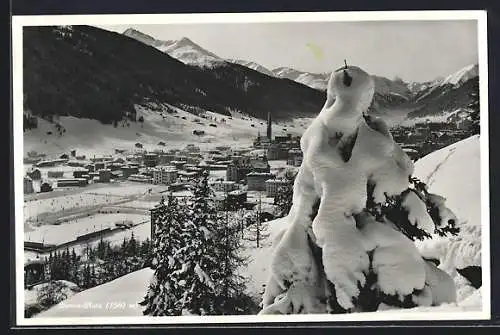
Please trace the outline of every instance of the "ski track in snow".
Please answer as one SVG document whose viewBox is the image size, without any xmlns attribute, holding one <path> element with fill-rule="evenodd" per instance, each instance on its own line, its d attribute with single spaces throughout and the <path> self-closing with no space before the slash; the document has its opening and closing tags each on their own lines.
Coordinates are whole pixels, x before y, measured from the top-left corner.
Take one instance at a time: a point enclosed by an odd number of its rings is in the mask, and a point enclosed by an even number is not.
<svg viewBox="0 0 500 335">
<path fill-rule="evenodd" d="M 424 181 L 429 187 L 433 184 L 435 180 L 432 179 L 434 176 L 440 169 L 447 160 L 452 156 L 455 151 L 456 148 L 450 148 L 449 151 L 450 151 L 446 157 L 439 163 L 436 166 L 427 177 L 425 181 Z"/>
</svg>

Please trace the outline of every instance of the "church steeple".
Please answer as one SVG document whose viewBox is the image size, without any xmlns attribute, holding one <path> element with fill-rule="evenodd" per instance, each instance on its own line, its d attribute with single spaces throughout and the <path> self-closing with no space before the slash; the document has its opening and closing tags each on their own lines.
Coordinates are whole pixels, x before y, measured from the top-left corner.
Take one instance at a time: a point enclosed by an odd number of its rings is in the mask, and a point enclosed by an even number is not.
<svg viewBox="0 0 500 335">
<path fill-rule="evenodd" d="M 267 129 L 267 137 L 271 142 L 272 138 L 272 123 L 271 114 L 272 113 L 268 112 Z"/>
</svg>

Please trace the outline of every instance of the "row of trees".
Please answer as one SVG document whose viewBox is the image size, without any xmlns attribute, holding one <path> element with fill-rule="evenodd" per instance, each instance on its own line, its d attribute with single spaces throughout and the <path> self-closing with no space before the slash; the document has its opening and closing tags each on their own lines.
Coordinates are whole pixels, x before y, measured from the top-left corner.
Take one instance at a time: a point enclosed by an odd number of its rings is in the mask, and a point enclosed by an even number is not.
<svg viewBox="0 0 500 335">
<path fill-rule="evenodd" d="M 85 289 L 110 281 L 126 274 L 140 269 L 148 265 L 151 257 L 151 243 L 149 239 L 142 242 L 137 241 L 133 235 L 128 239 L 124 238 L 123 242 L 119 245 L 114 246 L 108 241 L 101 239 L 95 247 L 89 245 L 84 249 L 83 254 L 79 255 L 73 250 L 67 249 L 61 252 L 59 251 L 50 254 L 47 260 L 47 267 L 48 277 L 51 281 L 58 280 L 66 280 L 72 282 Z"/>
</svg>

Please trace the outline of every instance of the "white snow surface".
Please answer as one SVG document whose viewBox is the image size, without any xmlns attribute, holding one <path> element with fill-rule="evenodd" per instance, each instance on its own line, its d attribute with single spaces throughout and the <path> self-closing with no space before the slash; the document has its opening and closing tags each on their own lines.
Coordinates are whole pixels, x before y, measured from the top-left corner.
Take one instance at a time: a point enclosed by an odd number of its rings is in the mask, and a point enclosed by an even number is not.
<svg viewBox="0 0 500 335">
<path fill-rule="evenodd" d="M 411 224 L 421 229 L 430 234 L 434 232 L 435 225 L 432 219 L 428 213 L 425 205 L 415 192 L 409 192 L 405 198 L 402 203 L 402 207 L 409 211 L 408 219 Z"/>
<path fill-rule="evenodd" d="M 116 316 L 142 316 L 142 306 L 137 304 L 144 299 L 150 280 L 153 276 L 153 270 L 146 268 L 126 275 L 104 284 L 97 286 L 76 294 L 48 310 L 36 315 L 37 318 L 50 317 L 86 317 L 105 316 L 109 317 Z"/>
<path fill-rule="evenodd" d="M 476 290 L 469 284 L 467 280 L 457 273 L 456 269 L 471 266 L 481 266 L 481 201 L 488 201 L 481 198 L 480 167 L 480 145 L 479 134 L 432 153 L 416 162 L 415 175 L 427 183 L 430 192 L 437 194 L 446 198 L 446 204 L 454 213 L 458 219 L 459 226 L 461 230 L 458 236 L 447 238 L 435 237 L 430 240 L 426 240 L 416 243 L 424 257 L 439 259 L 441 263 L 438 267 L 450 274 L 456 284 L 458 302 L 467 299 L 471 294 L 475 294 Z"/>
<path fill-rule="evenodd" d="M 55 157 L 75 149 L 78 155 L 85 155 L 89 157 L 113 154 L 115 149 L 124 149 L 130 152 L 138 151 L 135 147 L 135 143 L 142 143 L 144 151 L 163 150 L 184 148 L 188 144 L 193 144 L 203 149 L 210 149 L 218 145 L 228 145 L 234 148 L 249 146 L 258 134 L 266 134 L 266 121 L 233 112 L 231 117 L 209 111 L 205 114 L 212 119 L 205 119 L 176 107 L 170 106 L 170 108 L 176 110 L 177 114 L 170 114 L 165 111 L 154 111 L 142 106 L 136 106 L 137 117 L 144 116 L 144 124 L 131 122 L 129 127 L 119 125 L 116 129 L 111 125 L 105 125 L 96 120 L 84 119 L 72 117 L 59 117 L 59 123 L 67 130 L 62 136 L 54 135 L 46 135 L 47 131 L 54 132 L 55 126 L 42 119 L 38 119 L 38 128 L 30 130 L 24 133 L 23 150 L 25 154 L 32 150 Z M 293 135 L 301 135 L 309 123 L 310 119 L 301 119 L 300 121 L 287 123 L 285 132 L 282 127 L 286 124 L 279 121 L 273 123 L 273 134 L 282 135 L 289 133 Z M 198 136 L 193 134 L 193 130 L 203 130 L 206 135 Z M 158 145 L 160 141 L 165 143 L 165 147 Z M 209 126 L 214 123 L 217 127 Z"/>
</svg>

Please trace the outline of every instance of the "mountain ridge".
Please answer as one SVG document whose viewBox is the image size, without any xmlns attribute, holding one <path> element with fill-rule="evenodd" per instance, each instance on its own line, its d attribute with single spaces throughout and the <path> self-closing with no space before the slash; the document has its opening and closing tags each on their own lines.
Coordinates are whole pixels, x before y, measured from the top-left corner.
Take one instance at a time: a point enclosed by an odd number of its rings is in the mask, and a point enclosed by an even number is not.
<svg viewBox="0 0 500 335">
<path fill-rule="evenodd" d="M 271 113 L 274 119 L 288 119 L 301 116 L 315 116 L 322 107 L 325 97 L 324 93 L 294 82 L 264 75 L 241 65 L 224 62 L 224 66 L 209 68 L 187 65 L 152 46 L 121 34 L 89 26 L 62 26 L 24 27 L 23 36 L 24 69 L 23 74 L 25 90 L 24 108 L 39 116 L 66 115 L 95 119 L 108 123 L 126 118 L 136 121 L 134 105 L 163 102 L 191 111 L 210 111 L 225 115 L 235 112 L 264 119 Z"/>
</svg>

